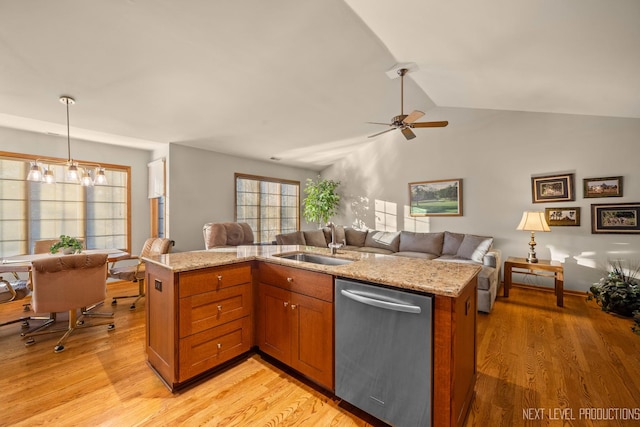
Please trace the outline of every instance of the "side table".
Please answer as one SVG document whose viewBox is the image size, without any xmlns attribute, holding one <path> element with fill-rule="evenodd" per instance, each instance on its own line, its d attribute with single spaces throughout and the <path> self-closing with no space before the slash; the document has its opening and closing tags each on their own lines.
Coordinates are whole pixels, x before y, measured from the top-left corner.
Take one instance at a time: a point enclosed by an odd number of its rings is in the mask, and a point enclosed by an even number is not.
<svg viewBox="0 0 640 427">
<path fill-rule="evenodd" d="M 539 260 L 538 263 L 530 263 L 524 258 L 512 257 L 508 257 L 504 264 L 504 297 L 509 297 L 509 290 L 512 285 L 512 276 L 514 269 L 519 270 L 525 270 L 529 274 L 545 277 L 554 277 L 554 286 L 557 302 L 557 306 L 563 307 L 563 290 L 564 280 L 562 263 L 557 261 L 543 260 Z"/>
</svg>

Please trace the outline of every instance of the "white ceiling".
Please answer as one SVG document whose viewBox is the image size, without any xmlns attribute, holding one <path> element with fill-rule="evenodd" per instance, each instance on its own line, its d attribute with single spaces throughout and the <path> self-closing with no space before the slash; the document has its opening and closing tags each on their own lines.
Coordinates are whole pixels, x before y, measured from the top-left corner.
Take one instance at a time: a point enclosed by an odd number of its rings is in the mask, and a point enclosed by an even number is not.
<svg viewBox="0 0 640 427">
<path fill-rule="evenodd" d="M 406 79 L 405 112 L 418 109 L 428 112 L 424 120 L 445 120 L 434 106 L 497 109 L 640 118 L 640 3 L 636 0 L 485 0 L 478 2 L 419 0 L 251 0 L 225 1 L 197 0 L 112 0 L 99 2 L 82 0 L 0 0 L 0 126 L 66 134 L 64 106 L 57 101 L 60 95 L 72 95 L 78 103 L 71 110 L 71 137 L 145 148 L 171 142 L 258 159 L 281 158 L 282 163 L 320 169 L 368 140 L 366 136 L 384 129 L 366 121 L 386 122 L 399 113 L 399 80 L 390 80 L 384 73 L 398 62 L 415 62 L 419 68 Z M 415 130 L 419 132 L 445 132 L 456 124 L 452 121 L 448 128 Z"/>
</svg>

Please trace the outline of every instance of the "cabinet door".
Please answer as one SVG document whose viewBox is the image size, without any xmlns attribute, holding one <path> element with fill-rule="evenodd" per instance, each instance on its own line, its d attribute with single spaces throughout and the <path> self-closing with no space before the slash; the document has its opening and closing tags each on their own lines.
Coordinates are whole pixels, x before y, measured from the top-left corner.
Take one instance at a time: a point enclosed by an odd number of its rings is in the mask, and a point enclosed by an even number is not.
<svg viewBox="0 0 640 427">
<path fill-rule="evenodd" d="M 291 315 L 290 302 L 291 294 L 290 292 L 280 288 L 260 283 L 258 292 L 259 296 L 258 319 L 258 344 L 261 350 L 286 364 L 290 364 L 290 348 L 291 344 L 290 335 Z"/>
<path fill-rule="evenodd" d="M 290 366 L 332 391 L 334 390 L 334 347 L 333 324 L 333 304 L 303 295 L 293 293 L 290 306 L 292 314 L 291 349 L 292 353 Z"/>
</svg>

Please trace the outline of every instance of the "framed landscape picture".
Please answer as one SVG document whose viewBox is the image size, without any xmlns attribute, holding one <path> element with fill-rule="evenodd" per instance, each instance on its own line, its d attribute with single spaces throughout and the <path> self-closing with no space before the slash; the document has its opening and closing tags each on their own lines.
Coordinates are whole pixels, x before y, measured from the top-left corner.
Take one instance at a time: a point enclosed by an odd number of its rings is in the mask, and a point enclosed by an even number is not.
<svg viewBox="0 0 640 427">
<path fill-rule="evenodd" d="M 427 181 L 421 182 L 409 183 L 410 216 L 462 216 L 462 179 L 451 179 L 449 180 Z"/>
<path fill-rule="evenodd" d="M 640 234 L 640 203 L 621 203 L 617 204 L 591 204 L 592 212 L 592 234 L 600 233 L 617 234 Z"/>
<path fill-rule="evenodd" d="M 532 187 L 532 195 L 533 203 L 557 202 L 566 201 L 575 201 L 574 174 L 565 174 L 563 175 L 559 175 L 535 177 L 531 177 Z"/>
<path fill-rule="evenodd" d="M 549 226 L 580 226 L 580 207 L 559 207 L 557 208 L 545 208 L 545 218 Z"/>
<path fill-rule="evenodd" d="M 584 198 L 616 197 L 623 197 L 623 179 L 622 175 L 617 177 L 597 178 L 587 178 L 583 180 L 584 184 Z"/>
</svg>

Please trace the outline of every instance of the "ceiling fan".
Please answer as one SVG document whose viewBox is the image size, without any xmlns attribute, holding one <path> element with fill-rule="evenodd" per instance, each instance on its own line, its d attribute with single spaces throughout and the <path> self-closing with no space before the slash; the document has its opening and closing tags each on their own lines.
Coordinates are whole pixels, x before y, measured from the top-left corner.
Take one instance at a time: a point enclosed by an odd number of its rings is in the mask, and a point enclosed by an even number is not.
<svg viewBox="0 0 640 427">
<path fill-rule="evenodd" d="M 392 128 L 386 130 L 369 136 L 369 138 L 375 137 L 398 128 L 406 139 L 410 140 L 416 137 L 416 136 L 411 129 L 415 128 L 444 127 L 448 125 L 448 121 L 415 122 L 425 114 L 424 112 L 415 110 L 408 115 L 404 115 L 403 108 L 404 76 L 409 70 L 406 68 L 399 68 L 397 72 L 401 80 L 401 111 L 400 115 L 393 117 L 391 123 L 368 122 L 368 123 L 389 126 Z"/>
</svg>

